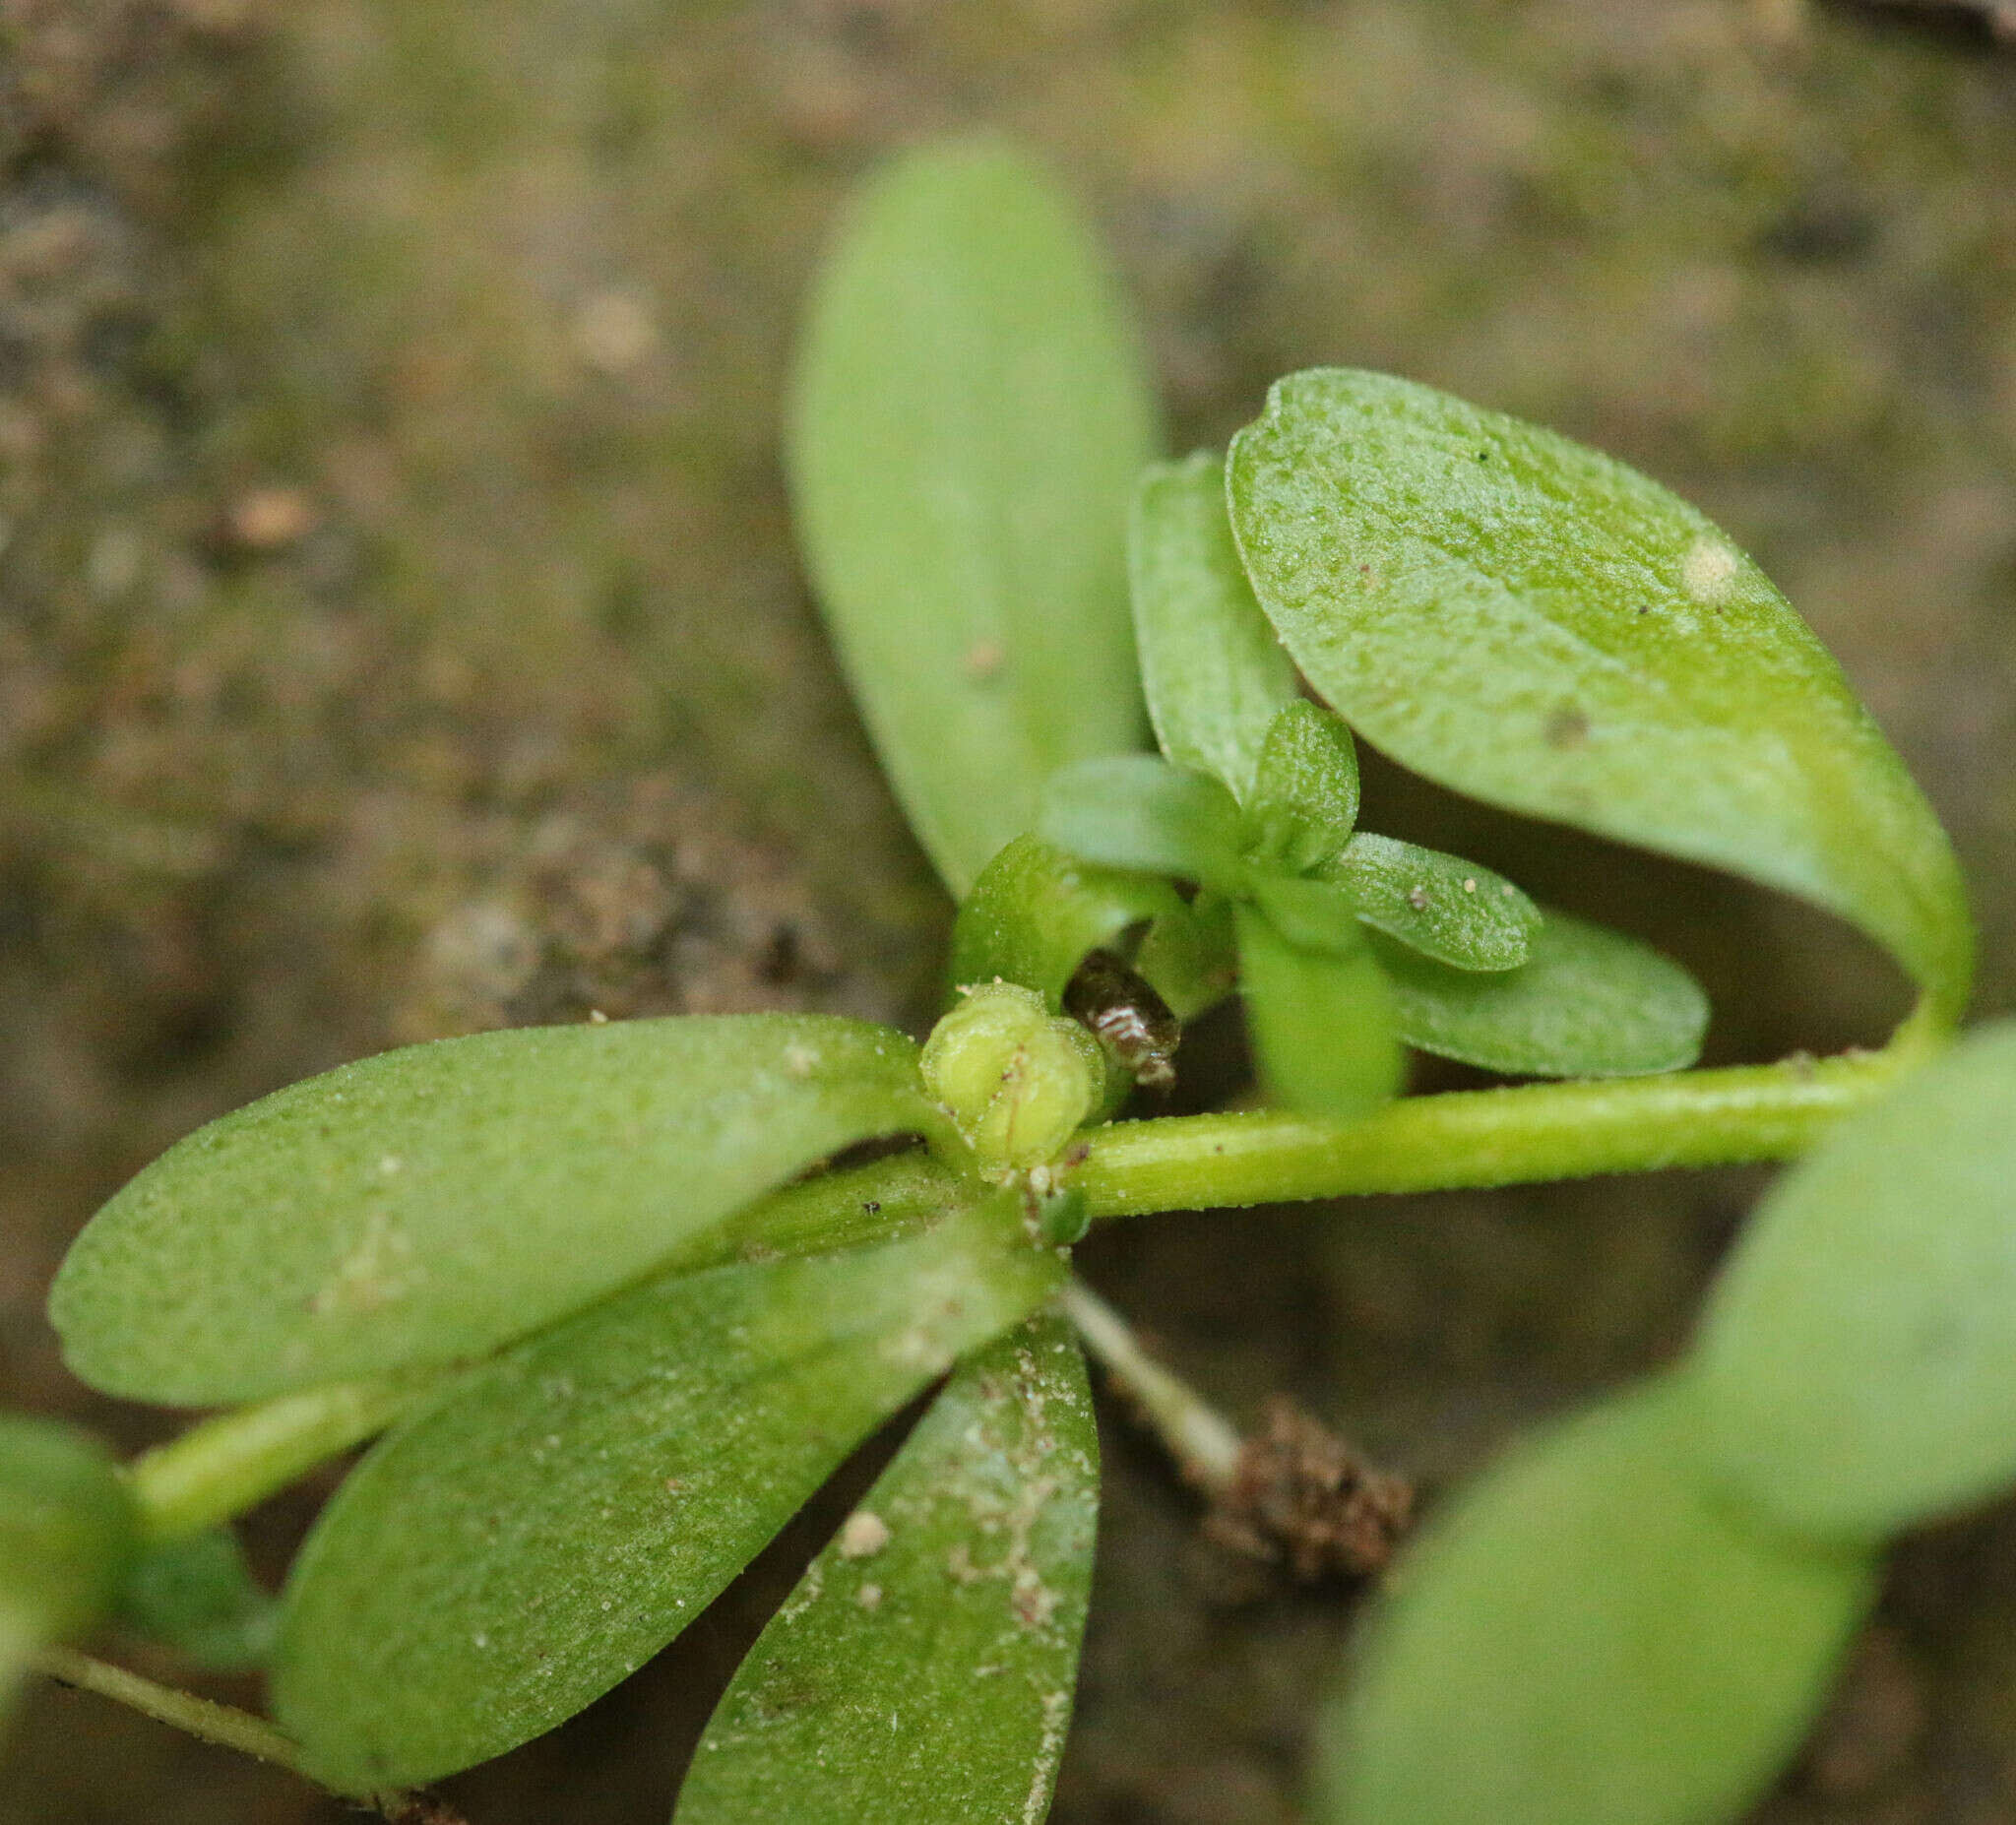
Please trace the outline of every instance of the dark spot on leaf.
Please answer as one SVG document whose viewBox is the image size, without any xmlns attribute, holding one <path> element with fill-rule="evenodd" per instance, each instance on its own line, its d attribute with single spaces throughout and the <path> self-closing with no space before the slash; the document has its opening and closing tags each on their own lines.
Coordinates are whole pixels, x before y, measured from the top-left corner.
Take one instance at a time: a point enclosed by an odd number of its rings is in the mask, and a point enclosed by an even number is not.
<svg viewBox="0 0 2016 1825">
<path fill-rule="evenodd" d="M 1550 747 L 1566 750 L 1583 746 L 1589 738 L 1591 726 L 1588 715 L 1577 706 L 1564 705 L 1553 712 L 1546 721 L 1544 738 Z"/>
</svg>

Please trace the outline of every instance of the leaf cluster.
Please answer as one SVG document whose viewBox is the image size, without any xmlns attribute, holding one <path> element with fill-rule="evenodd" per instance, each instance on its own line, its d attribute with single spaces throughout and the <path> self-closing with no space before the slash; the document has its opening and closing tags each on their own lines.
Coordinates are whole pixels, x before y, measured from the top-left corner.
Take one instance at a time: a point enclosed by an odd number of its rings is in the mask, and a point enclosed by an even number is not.
<svg viewBox="0 0 2016 1825">
<path fill-rule="evenodd" d="M 1135 1080 L 1167 1070 L 1165 1032 L 1238 994 L 1271 1117 L 1341 1158 L 1401 1089 L 1408 1046 L 1516 1077 L 1629 1080 L 1693 1064 L 1710 1011 L 1686 972 L 1633 938 L 1539 905 L 1491 868 L 1362 828 L 1357 740 L 1474 798 L 1733 871 L 1830 908 L 1883 943 L 1923 991 L 1913 1042 L 1932 1049 L 1965 1005 L 1972 936 L 1951 850 L 1930 811 L 1810 630 L 1725 535 L 1651 480 L 1550 433 L 1390 377 L 1328 368 L 1287 378 L 1228 452 L 1165 462 L 1136 345 L 1097 248 L 1052 185 L 1008 146 L 980 139 L 913 154 L 863 192 L 815 289 L 790 409 L 788 459 L 805 560 L 891 784 L 955 899 L 947 1013 L 924 1045 L 885 1027 L 819 1015 L 692 1018 L 478 1035 L 367 1059 L 283 1091 L 183 1140 L 104 1206 L 65 1260 L 49 1305 L 71 1367 L 105 1393 L 229 1412 L 123 1476 L 90 1441 L 30 1421 L 0 1420 L 0 1696 L 43 1649 L 113 1615 L 205 1666 L 270 1665 L 274 1710 L 313 1775 L 347 1795 L 437 1779 L 572 1717 L 686 1628 L 865 1438 L 922 1402 L 876 1485 L 816 1555 L 724 1695 L 677 1806 L 678 1821 L 1040 1818 L 1063 1747 L 1089 1590 L 1099 1468 L 1084 1357 L 1054 1303 L 1094 1206 L 1074 1176 L 1103 1137 L 1147 1131 L 1210 1192 L 1216 1142 L 1177 1119 L 1112 1125 Z M 1327 1730 L 1321 1805 L 1341 1825 L 1715 1819 L 1752 1793 L 1807 1717 L 1889 1536 L 2016 1479 L 2005 1186 L 2016 1053 L 2006 1030 L 1974 1038 L 1782 1183 L 1722 1280 L 1686 1363 L 1521 1447 L 1432 1530 Z M 377 1433 L 270 1601 L 220 1523 L 322 1459 Z M 1454 1183 L 1502 1178 L 1531 1093 L 1503 1089 Z M 1707 1082 L 1674 1091 L 1738 1155 L 1740 1114 Z"/>
</svg>

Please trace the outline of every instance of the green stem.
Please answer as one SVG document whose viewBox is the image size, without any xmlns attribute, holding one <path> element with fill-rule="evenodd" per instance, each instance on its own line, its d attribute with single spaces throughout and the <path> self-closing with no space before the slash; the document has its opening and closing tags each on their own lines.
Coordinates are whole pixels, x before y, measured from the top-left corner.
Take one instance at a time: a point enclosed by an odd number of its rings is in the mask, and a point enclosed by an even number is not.
<svg viewBox="0 0 2016 1825">
<path fill-rule="evenodd" d="M 256 1715 L 153 1681 L 133 1672 L 62 1647 L 48 1647 L 36 1654 L 34 1665 L 39 1671 L 61 1683 L 104 1697 L 211 1744 L 236 1751 L 286 1771 L 318 1787 L 302 1766 L 298 1748 L 292 1739 Z M 437 1807 L 402 1790 L 387 1790 L 365 1797 L 365 1802 L 392 1822 L 446 1815 Z"/>
<path fill-rule="evenodd" d="M 1133 1403 L 1142 1418 L 1161 1440 L 1186 1480 L 1210 1496 L 1221 1495 L 1232 1488 L 1243 1447 L 1237 1429 L 1184 1382 L 1148 1353 L 1125 1319 L 1074 1276 L 1059 1296 L 1059 1302 L 1089 1352 L 1102 1364 L 1113 1384 Z"/>
<path fill-rule="evenodd" d="M 1096 1217 L 1399 1192 L 1494 1186 L 1618 1172 L 1787 1159 L 1805 1151 L 1831 1123 L 1877 1098 L 1900 1074 L 1928 1055 L 1937 1040 L 1915 1022 L 1881 1052 L 1611 1081 L 1530 1085 L 1400 1100 L 1353 1123 L 1326 1123 L 1269 1111 L 1166 1118 L 1118 1124 L 1095 1132 L 1070 1183 L 1085 1193 Z"/>
<path fill-rule="evenodd" d="M 135 1460 L 125 1473 L 148 1534 L 158 1541 L 196 1533 L 247 1510 L 325 1461 L 381 1431 L 435 1378 L 408 1375 L 315 1388 L 219 1415 Z"/>
<path fill-rule="evenodd" d="M 300 1775 L 302 1771 L 296 1744 L 265 1720 L 250 1713 L 160 1684 L 130 1671 L 66 1648 L 50 1647 L 39 1651 L 34 1663 L 38 1670 L 64 1684 L 97 1694 L 217 1746 L 224 1747 Z"/>
</svg>

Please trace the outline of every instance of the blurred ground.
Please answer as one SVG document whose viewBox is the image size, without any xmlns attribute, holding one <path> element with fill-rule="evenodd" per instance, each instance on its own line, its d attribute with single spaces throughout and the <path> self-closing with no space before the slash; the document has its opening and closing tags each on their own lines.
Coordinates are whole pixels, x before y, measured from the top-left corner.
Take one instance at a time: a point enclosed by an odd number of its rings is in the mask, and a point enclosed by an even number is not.
<svg viewBox="0 0 2016 1825">
<path fill-rule="evenodd" d="M 793 569 L 773 446 L 779 383 L 796 301 L 838 198 L 879 149 L 948 126 L 996 121 L 1041 145 L 1083 189 L 1140 301 L 1182 443 L 1223 439 L 1279 372 L 1326 360 L 1391 368 L 1555 425 L 1630 459 L 1703 504 L 1758 554 L 1834 648 L 1949 821 L 1979 893 L 1985 1013 L 2016 1006 L 2016 77 L 1981 7 L 1861 9 L 1778 0 L 0 0 L 0 1400 L 87 1416 L 139 1443 L 158 1419 L 92 1401 L 61 1375 L 38 1304 L 61 1248 L 98 1199 L 173 1137 L 263 1090 L 387 1043 L 507 1022 L 703 1008 L 812 1006 L 921 1021 L 947 915 L 876 779 Z M 1286 1387 L 1435 1486 L 1513 1426 L 1667 1355 L 1759 1175 L 1729 1173 L 1133 1225 L 1087 1248 L 1089 1272 L 1235 1413 Z M 1092 1644 L 1056 1818 L 1064 1825 L 1275 1825 L 1292 1817 L 1303 1731 L 1350 1604 L 1256 1583 L 1197 1544 L 1189 1501 L 1117 1424 Z M 1833 1720 L 1766 1818 L 1875 1825 L 2016 1822 L 2016 1510 L 1909 1544 Z M 1467 850 L 1540 890 L 1654 936 L 1716 990 L 1718 1057 L 1878 1038 L 1901 991 L 1853 938 L 1749 891 L 1458 806 L 1385 769 L 1370 775 L 1370 822 Z M 788 1565 L 788 1546 L 678 1648 L 565 1732 L 455 1787 L 474 1822 L 662 1820 L 691 1735 Z M 82 1697 L 45 1693 L 20 1729 L 0 1822 L 336 1820 L 340 1808 Z M 270 1553 L 304 1524 L 306 1496 L 256 1524 Z"/>
</svg>

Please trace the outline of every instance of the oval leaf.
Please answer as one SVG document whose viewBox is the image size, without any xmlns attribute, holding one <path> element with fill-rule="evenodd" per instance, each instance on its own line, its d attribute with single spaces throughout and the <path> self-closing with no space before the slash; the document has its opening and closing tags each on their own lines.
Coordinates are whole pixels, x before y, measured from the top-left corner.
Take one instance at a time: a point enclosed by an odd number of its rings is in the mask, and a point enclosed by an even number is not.
<svg viewBox="0 0 2016 1825">
<path fill-rule="evenodd" d="M 1823 1698 L 1840 1653 L 1874 1593 L 1871 1561 L 1743 1530 L 1693 1482 L 1686 1391 L 1656 1383 L 1548 1428 L 1512 1449 L 1405 1557 L 1393 1593 L 1376 1611 L 1361 1666 L 1321 1728 L 1319 1820 L 1332 1825 L 1687 1825 L 1737 1817 L 1794 1749 Z"/>
<path fill-rule="evenodd" d="M 1395 1029 L 1404 1041 L 1418 1049 L 1514 1076 L 1602 1078 L 1681 1070 L 1696 1062 L 1709 1017 L 1707 997 L 1687 972 L 1650 947 L 1613 931 L 1549 909 L 1533 937 L 1528 962 L 1516 970 L 1487 974 L 1449 969 L 1380 937 L 1372 943 L 1391 984 Z"/>
<path fill-rule="evenodd" d="M 1945 833 L 1829 655 L 1759 570 L 1699 513 L 1638 472 L 1555 434 L 1390 376 L 1323 368 L 1278 382 L 1263 417 L 1234 440 L 1228 470 L 1231 522 L 1257 595 L 1301 671 L 1363 736 L 1427 778 L 1485 801 L 1723 868 L 1801 896 L 1856 922 L 1895 954 L 1950 1022 L 1966 999 L 1973 942 L 1962 884 Z"/>
<path fill-rule="evenodd" d="M 0 1415 L 0 1719 L 4 1719 L 17 1684 L 36 1650 L 92 1626 L 108 1608 L 137 1546 L 139 1531 L 132 1504 L 109 1454 L 94 1440 L 63 1424 L 23 1416 Z"/>
<path fill-rule="evenodd" d="M 1504 972 L 1525 963 L 1543 920 L 1538 907 L 1510 881 L 1464 858 L 1361 831 L 1318 876 L 1349 891 L 1361 920 L 1424 957 L 1460 971 Z"/>
<path fill-rule="evenodd" d="M 1916 1075 L 1878 1105 L 1842 1126 L 1780 1181 L 1748 1228 L 1709 1300 L 1697 1353 L 1716 1473 L 1780 1523 L 1817 1534 L 1874 1540 L 1984 1499 L 2016 1480 L 2016 1024 L 1997 1023 Z"/>
<path fill-rule="evenodd" d="M 1104 867 L 1177 877 L 1224 889 L 1234 888 L 1240 879 L 1238 807 L 1218 782 L 1148 755 L 1109 755 L 1079 762 L 1053 776 L 1044 788 L 1038 826 L 1040 836 L 1063 850 Z"/>
<path fill-rule="evenodd" d="M 1129 572 L 1142 681 L 1159 744 L 1171 763 L 1217 778 L 1244 802 L 1274 715 L 1298 697 L 1295 670 L 1255 599 L 1233 542 L 1227 514 L 1223 464 L 1210 453 L 1200 452 L 1182 461 L 1153 465 L 1143 475 L 1135 494 L 1129 532 Z"/>
<path fill-rule="evenodd" d="M 1352 835 L 1359 806 L 1359 779 L 1354 747 L 1349 730 L 1339 719 L 1313 704 L 1298 700 L 1280 711 L 1269 726 L 1256 768 L 1250 800 L 1242 824 L 1245 852 L 1254 859 L 1299 873 L 1338 856 Z"/>
<path fill-rule="evenodd" d="M 1389 985 L 1365 942 L 1344 954 L 1301 949 L 1281 936 L 1265 916 L 1249 905 L 1235 907 L 1240 982 L 1253 1048 L 1263 1085 L 1274 1101 L 1300 1114 L 1349 1121 L 1398 1091 L 1404 1064 L 1395 1037 Z"/>
<path fill-rule="evenodd" d="M 859 198 L 815 288 L 787 436 L 797 534 L 850 680 L 912 826 L 957 899 L 998 849 L 1032 825 L 1042 781 L 1069 760 L 1136 746 L 1142 721 L 1126 592 L 1123 528 L 1133 481 L 1160 442 L 1155 408 L 1122 305 L 1087 230 L 1047 177 L 1003 144 L 983 138 L 922 150 L 895 163 Z"/>
<path fill-rule="evenodd" d="M 1003 849 L 980 874 L 955 919 L 950 974 L 955 989 L 1002 979 L 1040 992 L 1052 1014 L 1062 1012 L 1064 991 L 1089 952 L 1112 946 L 1130 928 L 1158 921 L 1185 922 L 1188 910 L 1166 880 L 1081 862 L 1038 837 L 1028 834 Z"/>
<path fill-rule="evenodd" d="M 1066 1325 L 1041 1316 L 973 1358 L 955 1376 L 749 1654 L 712 1720 L 681 1794 L 674 1825 L 766 1825 L 785 1818 L 810 1825 L 968 1825 L 968 1821 L 1040 1819 L 1046 1812 L 1068 1723 L 1090 1585 L 1098 1500 L 1099 1447 L 1083 1358 Z"/>
<path fill-rule="evenodd" d="M 324 1512 L 288 1578 L 276 1674 L 275 1714 L 300 1740 L 311 1773 L 346 1794 L 426 1782 L 499 1753 L 562 1722 L 637 1668 L 699 1614 L 869 1431 L 965 1352 L 1015 1324 L 1059 1284 L 1061 1264 L 1022 1242 L 1019 1204 L 999 1198 L 921 1236 L 866 1251 L 668 1278 L 619 1297 L 476 1371 L 376 1447 Z"/>
<path fill-rule="evenodd" d="M 821 1158 L 864 1138 L 939 1124 L 917 1085 L 914 1042 L 891 1030 L 828 1016 L 749 1015 L 500 1032 L 413 1046 L 354 1063 L 268 1097 L 181 1141 L 110 1201 L 79 1237 L 56 1280 L 49 1307 L 72 1370 L 96 1388 L 162 1403 L 244 1402 L 319 1382 L 477 1355 L 639 1278 L 689 1238 Z"/>
</svg>

